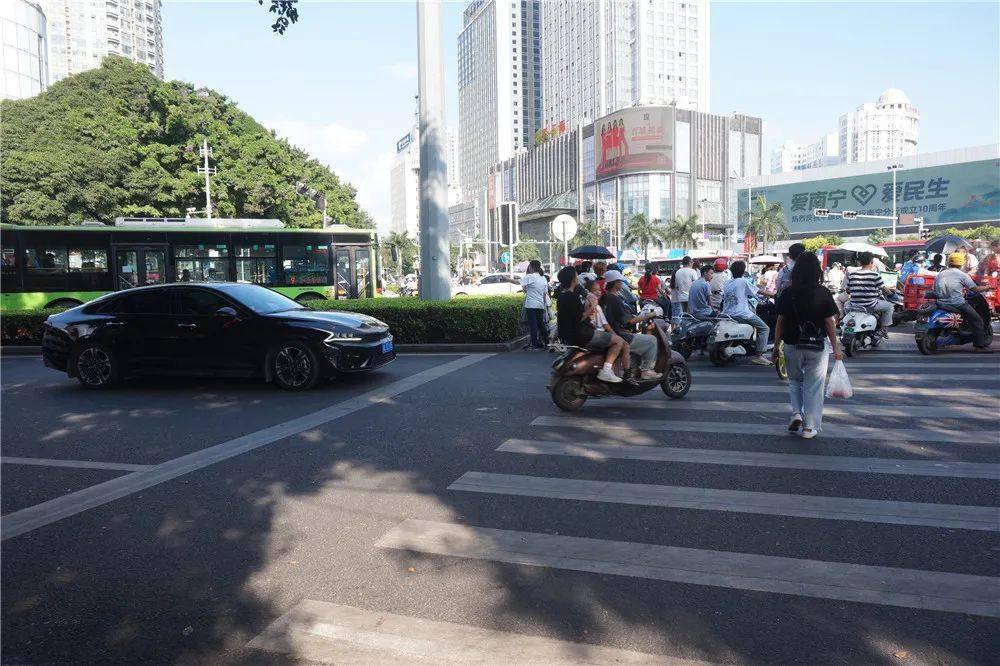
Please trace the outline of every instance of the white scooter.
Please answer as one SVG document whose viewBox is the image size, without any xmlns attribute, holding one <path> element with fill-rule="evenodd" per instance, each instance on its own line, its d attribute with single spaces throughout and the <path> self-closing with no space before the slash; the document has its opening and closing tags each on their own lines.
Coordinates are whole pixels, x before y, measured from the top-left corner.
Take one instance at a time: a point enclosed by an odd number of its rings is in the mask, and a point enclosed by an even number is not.
<svg viewBox="0 0 1000 666">
<path fill-rule="evenodd" d="M 845 315 L 841 323 L 841 345 L 845 354 L 849 357 L 864 349 L 876 348 L 885 338 L 877 332 L 879 322 L 877 316 L 864 309 L 852 308 L 848 302 Z"/>
<path fill-rule="evenodd" d="M 720 367 L 725 367 L 741 357 L 750 358 L 756 355 L 756 329 L 749 324 L 737 321 L 725 315 L 720 315 L 718 322 L 707 340 L 707 350 L 709 358 L 713 365 Z M 787 370 L 784 363 L 775 364 L 775 371 L 780 379 L 787 379 Z"/>
</svg>

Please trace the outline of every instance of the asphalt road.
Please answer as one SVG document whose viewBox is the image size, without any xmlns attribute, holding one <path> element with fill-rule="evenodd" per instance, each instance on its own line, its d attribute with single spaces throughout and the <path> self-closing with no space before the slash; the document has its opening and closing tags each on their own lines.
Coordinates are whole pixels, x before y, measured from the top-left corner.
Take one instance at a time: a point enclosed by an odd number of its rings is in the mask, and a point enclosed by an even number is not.
<svg viewBox="0 0 1000 666">
<path fill-rule="evenodd" d="M 787 435 L 784 388 L 769 369 L 745 366 L 720 370 L 693 358 L 694 389 L 684 401 L 670 401 L 657 391 L 629 400 L 592 401 L 578 414 L 559 413 L 544 390 L 552 357 L 545 353 L 407 356 L 374 374 L 292 395 L 252 382 L 148 379 L 118 391 L 88 392 L 29 357 L 2 359 L 2 659 L 4 663 L 278 663 L 289 660 L 329 663 L 561 663 L 645 663 L 690 660 L 724 663 L 995 663 L 1000 625 L 1000 500 L 1000 357 L 953 353 L 921 358 L 900 335 L 896 350 L 872 351 L 848 363 L 857 393 L 852 401 L 831 401 L 821 437 L 808 442 Z"/>
</svg>

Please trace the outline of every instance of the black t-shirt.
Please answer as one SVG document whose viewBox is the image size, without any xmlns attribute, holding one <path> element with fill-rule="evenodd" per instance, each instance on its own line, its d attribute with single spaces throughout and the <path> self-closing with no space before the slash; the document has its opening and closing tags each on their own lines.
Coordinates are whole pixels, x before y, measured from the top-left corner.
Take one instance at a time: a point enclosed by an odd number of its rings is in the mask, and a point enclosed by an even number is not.
<svg viewBox="0 0 1000 666">
<path fill-rule="evenodd" d="M 634 328 L 625 322 L 637 315 L 624 301 L 618 294 L 606 293 L 602 299 L 602 305 L 604 312 L 609 324 L 615 332 L 628 342 L 632 342 Z"/>
<path fill-rule="evenodd" d="M 813 322 L 819 331 L 826 332 L 824 320 L 828 317 L 837 315 L 838 309 L 829 289 L 819 284 L 812 288 L 803 290 L 793 286 L 786 289 L 779 294 L 776 301 L 776 311 L 778 315 L 785 315 L 781 339 L 787 344 L 795 344 L 799 343 L 800 321 L 800 314 L 803 320 Z"/>
<path fill-rule="evenodd" d="M 588 321 L 583 320 L 584 306 L 583 302 L 578 294 L 572 291 L 562 291 L 557 298 L 557 326 L 560 339 L 567 344 L 584 347 L 589 344 L 594 334 L 594 330 Z"/>
</svg>

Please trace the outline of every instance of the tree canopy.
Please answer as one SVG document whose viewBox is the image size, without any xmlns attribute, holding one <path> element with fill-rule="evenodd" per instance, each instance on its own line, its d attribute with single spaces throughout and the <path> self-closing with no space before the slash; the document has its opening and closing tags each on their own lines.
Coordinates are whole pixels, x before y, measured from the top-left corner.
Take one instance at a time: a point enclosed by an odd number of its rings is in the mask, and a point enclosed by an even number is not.
<svg viewBox="0 0 1000 666">
<path fill-rule="evenodd" d="M 326 195 L 328 214 L 334 222 L 356 227 L 373 227 L 372 219 L 357 205 L 355 188 L 300 149 L 279 138 L 219 92 L 178 81 L 164 82 L 154 77 L 146 67 L 117 56 L 108 56 L 99 68 L 68 77 L 35 98 L 2 101 L 3 130 L 0 141 L 3 160 L 0 171 L 0 220 L 29 225 L 78 224 L 87 218 L 108 222 L 119 216 L 182 217 L 188 207 L 204 209 L 204 177 L 197 172 L 203 138 L 208 140 L 218 172 L 212 179 L 212 204 L 218 217 L 277 218 L 292 227 L 322 227 L 322 212 L 311 198 L 295 191 L 297 180 Z"/>
</svg>

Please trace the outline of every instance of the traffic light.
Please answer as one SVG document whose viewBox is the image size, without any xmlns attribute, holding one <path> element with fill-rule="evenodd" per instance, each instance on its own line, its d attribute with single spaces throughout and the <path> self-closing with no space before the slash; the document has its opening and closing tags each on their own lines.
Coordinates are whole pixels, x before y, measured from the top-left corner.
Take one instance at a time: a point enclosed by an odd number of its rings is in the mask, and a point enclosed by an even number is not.
<svg viewBox="0 0 1000 666">
<path fill-rule="evenodd" d="M 842 219 L 847 220 L 852 220 L 857 219 L 858 215 L 858 211 L 853 211 L 845 210 L 842 214 Z"/>
<path fill-rule="evenodd" d="M 498 205 L 497 212 L 499 216 L 499 239 L 502 244 L 506 246 L 516 245 L 519 241 L 517 206 L 517 202 L 503 202 Z"/>
<path fill-rule="evenodd" d="M 813 216 L 818 217 L 824 218 L 829 216 L 829 209 L 823 208 L 814 208 L 813 211 Z"/>
</svg>

